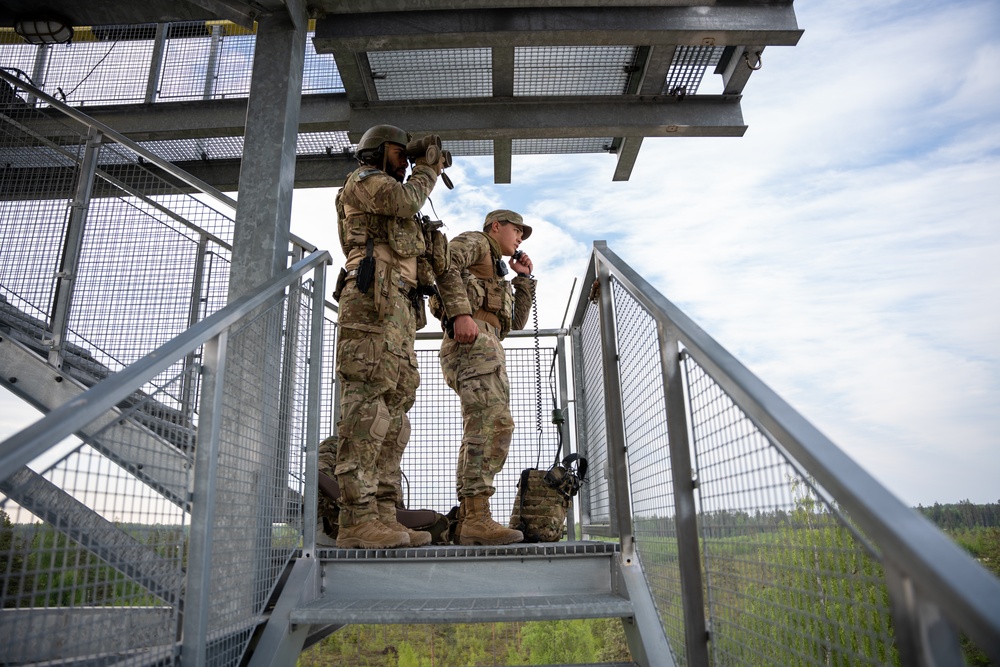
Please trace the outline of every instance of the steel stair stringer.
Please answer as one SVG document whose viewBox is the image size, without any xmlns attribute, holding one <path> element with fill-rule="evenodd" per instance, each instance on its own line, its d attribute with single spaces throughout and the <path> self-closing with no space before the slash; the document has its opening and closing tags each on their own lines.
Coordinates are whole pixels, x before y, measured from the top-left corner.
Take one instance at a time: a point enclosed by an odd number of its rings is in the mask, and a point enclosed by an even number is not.
<svg viewBox="0 0 1000 667">
<path fill-rule="evenodd" d="M 626 560 L 619 552 L 614 561 L 614 588 L 631 602 L 634 612 L 630 618 L 623 620 L 623 626 L 630 652 L 637 665 L 645 665 L 661 667 L 675 667 L 675 661 L 649 586 L 638 558 Z"/>
<path fill-rule="evenodd" d="M 193 462 L 190 457 L 143 426 L 126 419 L 118 409 L 107 411 L 103 418 L 94 421 L 78 434 L 97 450 L 182 509 L 187 510 L 187 494 L 189 467 Z M 47 364 L 37 353 L 9 336 L 0 336 L 0 384 L 44 413 L 72 400 L 88 389 L 84 384 Z"/>
</svg>

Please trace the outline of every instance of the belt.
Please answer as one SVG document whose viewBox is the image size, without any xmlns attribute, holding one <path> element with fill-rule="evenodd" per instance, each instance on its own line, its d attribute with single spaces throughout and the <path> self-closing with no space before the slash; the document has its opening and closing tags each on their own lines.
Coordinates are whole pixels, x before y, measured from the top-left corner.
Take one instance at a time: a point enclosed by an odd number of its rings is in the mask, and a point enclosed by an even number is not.
<svg viewBox="0 0 1000 667">
<path fill-rule="evenodd" d="M 500 337 L 500 333 L 499 328 L 495 326 L 490 323 L 478 318 L 473 318 L 480 328 L 480 329 L 484 330 L 489 333 L 491 333 L 499 339 Z"/>
</svg>

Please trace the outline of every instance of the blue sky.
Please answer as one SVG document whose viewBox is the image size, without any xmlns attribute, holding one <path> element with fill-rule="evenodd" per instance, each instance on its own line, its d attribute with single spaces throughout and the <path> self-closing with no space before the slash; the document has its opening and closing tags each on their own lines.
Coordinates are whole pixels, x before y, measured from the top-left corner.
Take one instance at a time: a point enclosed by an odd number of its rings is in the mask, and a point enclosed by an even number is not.
<svg viewBox="0 0 1000 667">
<path fill-rule="evenodd" d="M 559 327 L 574 278 L 582 276 L 593 241 L 600 238 L 905 503 L 1000 501 L 1000 129 L 1000 3 L 988 2 L 796 2 L 795 9 L 804 35 L 797 46 L 765 49 L 762 69 L 751 76 L 742 105 L 748 131 L 743 138 L 645 140 L 629 183 L 612 183 L 615 160 L 609 155 L 514 156 L 511 185 L 492 184 L 492 158 L 460 159 L 450 171 L 456 190 L 435 189 L 432 200 L 450 235 L 478 227 L 486 211 L 500 207 L 517 209 L 536 230 L 524 247 L 532 256 L 543 288 L 539 300 L 541 327 Z M 336 248 L 330 190 L 296 193 L 292 230 L 326 247 Z M 718 76 L 708 74 L 700 92 L 719 92 Z"/>
<path fill-rule="evenodd" d="M 486 211 L 499 207 L 517 209 L 536 230 L 524 247 L 533 257 L 541 283 L 540 326 L 559 327 L 574 279 L 582 276 L 594 239 L 602 240 L 905 503 L 1000 501 L 1000 220 L 1000 4 L 994 0 L 941 2 L 913 1 L 800 0 L 794 5 L 804 35 L 797 46 L 765 49 L 762 69 L 751 76 L 742 105 L 748 131 L 743 138 L 646 139 L 628 183 L 611 182 L 616 158 L 606 155 L 514 156 L 512 184 L 492 184 L 492 158 L 460 158 L 449 172 L 458 187 L 450 192 L 439 186 L 431 198 L 450 235 L 479 227 Z M 332 212 L 333 190 L 304 190 L 294 195 L 292 231 L 339 256 Z M 0 397 L 0 438 L 16 431 L 24 411 L 6 395 Z M 719 92 L 718 76 L 707 74 L 700 93 Z"/>
</svg>

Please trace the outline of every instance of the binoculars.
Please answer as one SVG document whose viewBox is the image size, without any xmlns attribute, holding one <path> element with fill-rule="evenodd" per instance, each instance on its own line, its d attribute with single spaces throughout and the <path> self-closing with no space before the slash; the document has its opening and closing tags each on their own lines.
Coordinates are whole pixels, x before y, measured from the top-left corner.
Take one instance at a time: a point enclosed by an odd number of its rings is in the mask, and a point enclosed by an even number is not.
<svg viewBox="0 0 1000 667">
<path fill-rule="evenodd" d="M 408 159 L 413 160 L 423 157 L 431 164 L 435 164 L 443 158 L 443 169 L 452 166 L 452 156 L 450 152 L 441 148 L 441 140 L 439 135 L 431 134 L 408 142 L 405 147 L 405 154 Z M 449 177 L 442 170 L 441 175 L 442 180 L 450 190 L 454 187 Z"/>
</svg>

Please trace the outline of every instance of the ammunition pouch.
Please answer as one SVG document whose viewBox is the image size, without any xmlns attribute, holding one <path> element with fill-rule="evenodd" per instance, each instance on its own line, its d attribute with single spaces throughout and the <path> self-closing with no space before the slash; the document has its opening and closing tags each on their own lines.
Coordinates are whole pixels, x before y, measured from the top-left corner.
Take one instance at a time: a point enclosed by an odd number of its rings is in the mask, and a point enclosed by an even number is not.
<svg viewBox="0 0 1000 667">
<path fill-rule="evenodd" d="M 586 480 L 587 460 L 576 454 L 571 454 L 548 470 L 523 469 L 517 486 L 518 490 L 509 522 L 509 528 L 519 530 L 524 534 L 524 542 L 557 542 L 564 536 L 566 515 L 572 499 Z"/>
<path fill-rule="evenodd" d="M 431 221 L 428 216 L 423 216 L 423 232 L 426 249 L 425 255 L 435 276 L 441 275 L 449 268 L 448 251 L 448 240 L 446 236 L 440 229 L 441 225 L 440 221 Z"/>
</svg>

